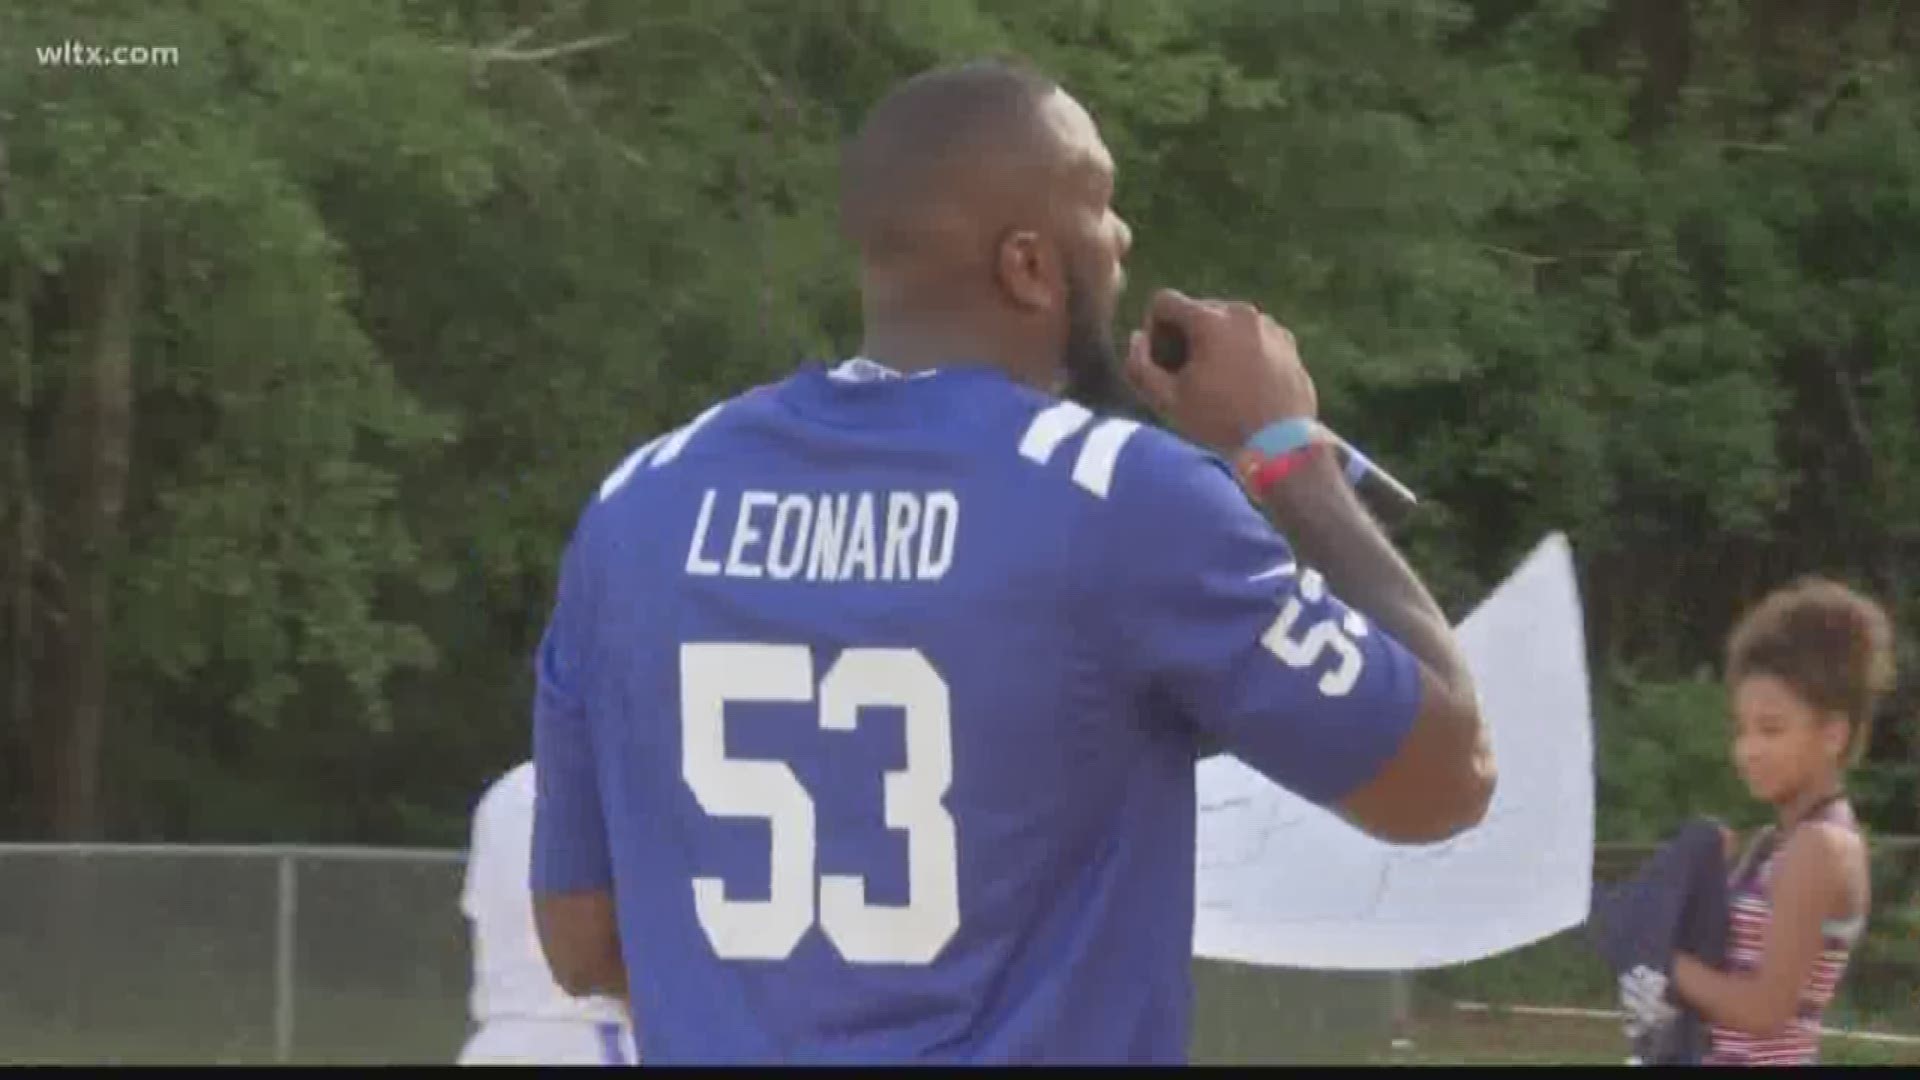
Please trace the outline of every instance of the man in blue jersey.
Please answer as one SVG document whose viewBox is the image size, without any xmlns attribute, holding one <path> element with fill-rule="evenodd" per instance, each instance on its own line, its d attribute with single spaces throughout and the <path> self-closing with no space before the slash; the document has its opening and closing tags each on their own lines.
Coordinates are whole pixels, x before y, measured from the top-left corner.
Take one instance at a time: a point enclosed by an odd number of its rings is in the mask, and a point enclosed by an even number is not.
<svg viewBox="0 0 1920 1080">
<path fill-rule="evenodd" d="M 865 335 L 859 355 L 726 399 L 628 456 L 590 498 L 562 558 L 555 609 L 538 653 L 534 739 L 538 788 L 532 876 L 545 952 L 560 984 L 575 994 L 628 995 L 651 1063 L 1184 1062 L 1191 1008 L 1196 756 L 1216 746 L 1382 839 L 1417 843 L 1450 836 L 1480 820 L 1494 777 L 1468 673 L 1442 611 L 1363 510 L 1314 435 L 1315 394 L 1287 333 L 1251 307 L 1156 295 L 1151 313 L 1186 330 L 1192 359 L 1175 375 L 1154 367 L 1135 333 L 1126 378 L 1192 443 L 1058 396 L 1070 386 L 1096 393 L 1115 365 L 1109 334 L 1130 234 L 1110 207 L 1114 166 L 1090 116 L 1053 82 L 1021 66 L 983 62 L 926 73 L 900 86 L 870 116 L 845 157 L 842 220 L 862 259 Z"/>
</svg>

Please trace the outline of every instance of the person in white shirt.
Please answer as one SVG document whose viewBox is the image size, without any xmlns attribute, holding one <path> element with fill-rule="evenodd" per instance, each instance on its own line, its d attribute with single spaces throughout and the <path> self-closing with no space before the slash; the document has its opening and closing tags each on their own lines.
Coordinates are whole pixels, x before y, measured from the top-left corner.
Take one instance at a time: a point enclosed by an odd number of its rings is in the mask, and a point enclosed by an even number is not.
<svg viewBox="0 0 1920 1080">
<path fill-rule="evenodd" d="M 486 790 L 474 811 L 470 848 L 460 906 L 472 929 L 473 981 L 469 1004 L 474 1030 L 458 1057 L 458 1064 L 628 1065 L 638 1063 L 638 1049 L 624 1003 L 614 998 L 572 998 L 556 984 L 539 942 L 534 920 L 529 882 L 535 787 L 533 764 L 529 760 L 506 772 Z"/>
</svg>

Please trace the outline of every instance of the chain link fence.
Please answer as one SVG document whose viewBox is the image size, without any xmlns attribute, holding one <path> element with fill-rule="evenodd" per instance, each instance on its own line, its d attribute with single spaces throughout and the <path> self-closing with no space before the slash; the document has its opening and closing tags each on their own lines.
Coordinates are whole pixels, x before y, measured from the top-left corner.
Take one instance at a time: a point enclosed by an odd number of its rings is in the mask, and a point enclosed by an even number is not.
<svg viewBox="0 0 1920 1080">
<path fill-rule="evenodd" d="M 261 847 L 0 845 L 0 1056 L 10 1063 L 87 1064 L 322 1064 L 449 1063 L 466 1037 L 467 932 L 457 906 L 465 855 L 459 851 Z"/>
<path fill-rule="evenodd" d="M 469 945 L 458 905 L 465 852 L 453 850 L 266 847 L 0 845 L 0 1062 L 19 1064 L 445 1064 L 453 1061 L 468 1031 Z M 1374 1058 L 1417 1009 L 1451 1009 L 1461 1002 L 1611 1008 L 1612 984 L 1578 928 L 1493 960 L 1411 976 L 1302 972 L 1197 961 L 1193 1061 L 1198 1064 L 1342 1062 Z M 1920 1013 L 1920 839 L 1875 843 L 1875 916 L 1829 1022 L 1838 1026 L 1910 1027 Z M 1618 880 L 1652 854 L 1653 845 L 1602 845 L 1595 854 L 1595 880 Z"/>
<path fill-rule="evenodd" d="M 0 844 L 0 1015 L 0 1061 L 15 1064 L 187 1065 L 191 1064 L 450 1064 L 468 1033 L 469 943 L 458 905 L 464 851 L 271 847 Z M 1197 972 L 1195 1054 L 1202 1063 L 1342 1058 L 1386 1039 L 1398 990 L 1390 977 L 1283 972 L 1199 961 Z"/>
</svg>

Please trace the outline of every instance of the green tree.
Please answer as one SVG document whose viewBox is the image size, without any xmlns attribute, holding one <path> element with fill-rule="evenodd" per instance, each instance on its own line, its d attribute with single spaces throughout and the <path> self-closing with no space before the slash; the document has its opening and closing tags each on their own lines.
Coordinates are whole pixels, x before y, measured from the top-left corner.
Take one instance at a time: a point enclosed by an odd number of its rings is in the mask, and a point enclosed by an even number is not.
<svg viewBox="0 0 1920 1080">
<path fill-rule="evenodd" d="M 1408 479 L 1424 499 L 1403 538 L 1458 618 L 1548 529 L 1568 531 L 1579 559 L 1596 683 L 1602 831 L 1657 831 L 1685 774 L 1688 808 L 1732 812 L 1715 669 L 1724 628 L 1762 590 L 1814 569 L 1867 584 L 1914 624 L 1910 573 L 1920 529 L 1916 271 L 1920 232 L 1914 5 L 1710 0 L 1421 0 L 1396 4 L 1143 0 L 885 2 L 412 0 L 404 5 L 94 3 L 0 9 L 0 42 L 172 45 L 178 66 L 63 69 L 16 49 L 0 65 L 0 657 L 0 814 L 16 833 L 458 841 L 478 785 L 527 751 L 528 660 L 545 619 L 559 546 L 589 492 L 629 449 L 730 393 L 858 346 L 856 281 L 832 219 L 839 144 L 889 85 L 931 64 L 991 52 L 1023 54 L 1055 73 L 1096 113 L 1119 162 L 1119 206 L 1137 236 L 1125 322 L 1155 285 L 1252 297 L 1296 330 L 1332 424 Z M 1880 828 L 1915 826 L 1912 724 L 1884 723 L 1865 784 Z"/>
<path fill-rule="evenodd" d="M 395 503 L 396 458 L 429 449 L 448 429 L 401 387 L 351 311 L 357 283 L 324 219 L 319 192 L 343 168 L 362 168 L 414 186 L 415 200 L 462 198 L 475 181 L 473 147 L 486 137 L 461 97 L 457 62 L 376 4 L 320 9 L 273 2 L 238 10 L 85 4 L 0 12 L 0 39 L 12 42 L 147 42 L 179 49 L 175 67 L 29 67 L 17 51 L 0 70 L 7 156 L 4 244 L 12 290 L 9 530 L 11 720 L 31 763 L 33 828 L 58 837 L 85 838 L 103 830 L 102 760 L 110 744 L 128 765 L 171 751 L 218 761 L 221 746 L 279 718 L 298 689 L 334 695 L 338 719 L 380 722 L 386 674 L 432 655 L 419 631 L 381 617 L 376 604 L 379 583 L 416 566 L 415 545 Z"/>
</svg>

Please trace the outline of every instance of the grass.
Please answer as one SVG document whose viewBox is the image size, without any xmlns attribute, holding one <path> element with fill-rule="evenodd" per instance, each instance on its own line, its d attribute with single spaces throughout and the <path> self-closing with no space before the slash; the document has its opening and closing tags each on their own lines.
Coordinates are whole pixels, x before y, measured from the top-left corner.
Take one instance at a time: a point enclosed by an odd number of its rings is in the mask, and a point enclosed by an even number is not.
<svg viewBox="0 0 1920 1080">
<path fill-rule="evenodd" d="M 1617 1021 L 1567 1017 L 1542 1017 L 1505 1012 L 1437 1012 L 1416 1018 L 1406 1033 L 1407 1043 L 1399 1048 L 1389 1047 L 1366 1056 L 1367 1065 L 1622 1065 L 1626 1058 L 1627 1043 Z M 1887 1044 L 1831 1035 L 1822 1042 L 1822 1063 L 1842 1065 L 1920 1065 L 1920 1046 Z"/>
<path fill-rule="evenodd" d="M 1491 1065 L 1620 1065 L 1625 1061 L 1626 1042 L 1617 1021 L 1521 1015 L 1497 1011 L 1482 1013 L 1437 1011 L 1415 1018 L 1397 1046 L 1380 1037 L 1363 1040 L 1368 1046 L 1302 1033 L 1300 1038 L 1263 1040 L 1258 1050 L 1246 1043 L 1196 1048 L 1195 1064 L 1325 1063 L 1390 1066 Z M 28 1038 L 19 1030 L 8 1033 L 9 1050 L 0 1057 L 9 1064 L 271 1064 L 271 1047 L 259 1036 L 215 1043 L 153 1031 L 119 1031 L 106 1038 L 41 1027 Z M 464 1036 L 463 1025 L 443 1007 L 387 1002 L 398 1009 L 384 1030 L 367 1030 L 356 1040 L 336 1031 L 296 1056 L 296 1064 L 448 1064 Z M 1823 1064 L 1920 1066 L 1920 1046 L 1889 1045 L 1831 1035 L 1823 1046 Z"/>
<path fill-rule="evenodd" d="M 1196 1065 L 1297 1064 L 1412 1066 L 1453 1065 L 1621 1065 L 1628 1050 L 1618 1020 L 1517 1014 L 1508 1006 L 1517 1001 L 1554 1001 L 1551 992 L 1489 995 L 1498 1003 L 1485 1013 L 1458 1010 L 1453 994 L 1422 986 L 1412 997 L 1413 1020 L 1394 1044 L 1391 985 L 1384 977 L 1281 971 L 1203 962 L 1196 964 L 1195 1036 L 1191 1058 Z M 235 1007 L 235 987 L 182 980 L 160 992 L 139 985 L 131 996 L 87 993 L 78 1001 L 43 1000 L 36 1009 L 14 999 L 23 987 L 0 986 L 0 1063 L 161 1065 L 270 1064 L 274 1058 L 270 999 L 241 993 L 251 1008 Z M 302 984 L 295 1000 L 294 1065 L 450 1064 L 466 1034 L 464 988 L 344 986 L 330 989 Z M 1825 1063 L 1856 1065 L 1920 1065 L 1920 1046 L 1886 1044 L 1834 1036 L 1824 1042 Z M 1883 1014 L 1873 1030 L 1899 1031 L 1891 1014 Z M 1832 1023 L 1852 1025 L 1858 1019 L 1835 1016 Z M 1912 1015 L 1896 1018 L 1911 1029 Z"/>
</svg>

